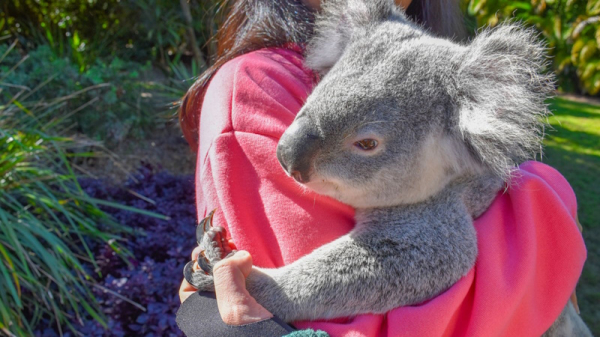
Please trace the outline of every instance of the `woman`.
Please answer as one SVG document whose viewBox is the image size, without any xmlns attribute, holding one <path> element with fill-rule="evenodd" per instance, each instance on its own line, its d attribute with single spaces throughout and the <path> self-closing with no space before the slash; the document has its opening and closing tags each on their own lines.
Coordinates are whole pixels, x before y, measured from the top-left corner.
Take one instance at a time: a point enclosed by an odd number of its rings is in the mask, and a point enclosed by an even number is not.
<svg viewBox="0 0 600 337">
<path fill-rule="evenodd" d="M 267 0 L 240 0 L 232 2 L 229 16 L 219 33 L 219 53 L 215 63 L 187 93 L 181 111 L 183 132 L 193 148 L 198 151 L 197 196 L 199 218 L 216 207 L 215 222 L 227 228 L 236 247 L 252 253 L 242 252 L 216 266 L 214 272 L 219 309 L 225 323 L 238 325 L 270 319 L 272 315 L 249 296 L 244 287 L 244 278 L 253 262 L 260 267 L 278 267 L 289 263 L 353 229 L 353 210 L 333 200 L 303 191 L 279 167 L 275 154 L 277 140 L 290 123 L 315 84 L 315 75 L 304 67 L 301 47 L 310 35 L 314 10 L 318 10 L 321 1 Z M 578 279 L 585 257 L 585 250 L 574 220 L 576 205 L 572 190 L 557 172 L 539 163 L 522 165 L 519 187 L 499 196 L 487 213 L 476 221 L 480 253 L 476 268 L 445 293 L 423 304 L 393 310 L 386 315 L 366 315 L 327 322 L 296 323 L 297 327 L 322 329 L 334 335 L 385 335 L 428 336 L 451 335 L 491 335 L 490 331 L 503 335 L 539 335 L 548 329 L 563 308 Z M 456 1 L 396 1 L 412 17 L 439 35 L 458 38 L 463 36 Z M 184 281 L 180 295 L 183 301 L 194 290 Z"/>
</svg>

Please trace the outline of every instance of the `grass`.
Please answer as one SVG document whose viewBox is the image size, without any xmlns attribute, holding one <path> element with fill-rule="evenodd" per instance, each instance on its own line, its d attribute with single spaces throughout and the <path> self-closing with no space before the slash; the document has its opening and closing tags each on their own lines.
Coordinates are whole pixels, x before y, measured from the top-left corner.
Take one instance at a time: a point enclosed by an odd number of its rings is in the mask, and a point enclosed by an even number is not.
<svg viewBox="0 0 600 337">
<path fill-rule="evenodd" d="M 543 161 L 559 170 L 567 179 L 575 191 L 578 201 L 578 213 L 580 221 L 584 228 L 583 233 L 588 252 L 588 257 L 577 290 L 578 298 L 582 316 L 595 335 L 600 336 L 600 105 L 578 102 L 558 97 L 551 102 L 551 110 L 555 113 L 549 120 L 553 130 L 549 130 L 545 143 L 545 153 Z"/>
</svg>

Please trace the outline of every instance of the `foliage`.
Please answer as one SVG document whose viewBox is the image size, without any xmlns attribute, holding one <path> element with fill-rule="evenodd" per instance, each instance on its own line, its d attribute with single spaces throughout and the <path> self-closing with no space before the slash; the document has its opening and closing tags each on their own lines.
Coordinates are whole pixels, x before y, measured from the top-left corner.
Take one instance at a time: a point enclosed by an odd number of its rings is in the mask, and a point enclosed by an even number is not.
<svg viewBox="0 0 600 337">
<path fill-rule="evenodd" d="M 180 305 L 178 291 L 181 282 L 183 266 L 190 258 L 190 253 L 195 245 L 195 233 L 196 215 L 193 180 L 193 176 L 173 176 L 164 172 L 156 173 L 149 167 L 142 167 L 139 172 L 122 187 L 112 186 L 105 181 L 86 178 L 79 181 L 86 193 L 95 198 L 108 200 L 147 211 L 157 212 L 169 216 L 169 221 L 161 220 L 113 208 L 104 209 L 120 222 L 128 224 L 135 231 L 143 230 L 147 235 L 127 234 L 125 246 L 132 252 L 129 266 L 116 256 L 108 245 L 97 245 L 93 252 L 97 259 L 99 268 L 102 272 L 98 280 L 102 288 L 94 289 L 94 294 L 104 313 L 108 318 L 106 329 L 90 316 L 84 318 L 83 325 L 77 326 L 77 331 L 84 336 L 184 336 L 176 326 L 175 315 Z M 57 326 L 47 319 L 36 332 L 34 336 L 57 337 Z M 64 336 L 73 336 L 70 332 Z"/>
<path fill-rule="evenodd" d="M 18 99 L 24 91 L 21 87 L 11 84 L 2 83 L 0 87 L 2 98 L 0 105 L 0 229 L 0 253 L 2 257 L 0 265 L 0 296 L 2 304 L 0 308 L 0 328 L 7 334 L 28 335 L 42 317 L 53 317 L 57 322 L 68 323 L 68 318 L 72 312 L 78 319 L 83 311 L 103 322 L 97 309 L 90 300 L 92 295 L 87 285 L 89 277 L 80 260 L 94 261 L 88 240 L 108 242 L 115 248 L 114 235 L 96 228 L 95 221 L 102 221 L 114 232 L 114 222 L 104 215 L 80 188 L 68 164 L 66 151 L 78 143 L 72 139 L 53 137 L 42 132 L 33 115 Z M 20 93 L 12 96 L 7 89 L 21 89 Z M 9 75 L 3 67 L 0 78 L 5 78 Z"/>
<path fill-rule="evenodd" d="M 600 0 L 463 0 L 467 6 L 468 14 L 476 17 L 479 26 L 494 26 L 505 19 L 516 19 L 534 27 L 539 30 L 547 42 L 553 57 L 553 69 L 559 76 L 559 85 L 563 91 L 580 91 L 596 96 L 600 91 L 600 53 L 598 49 L 600 42 Z"/>
<path fill-rule="evenodd" d="M 77 68 L 69 59 L 57 57 L 48 46 L 42 45 L 24 57 L 16 52 L 9 53 L 0 67 L 0 72 L 7 73 L 3 81 L 12 84 L 4 90 L 14 95 L 19 94 L 19 101 L 42 123 L 52 120 L 64 127 L 63 131 L 71 133 L 83 133 L 92 138 L 119 142 L 129 135 L 142 137 L 144 131 L 151 130 L 156 123 L 156 100 L 152 99 L 152 86 L 141 82 L 141 73 L 147 71 L 148 67 L 116 58 L 107 64 L 97 61 L 83 72 L 79 72 Z M 0 56 L 10 47 L 0 44 Z M 7 72 L 17 64 L 20 65 L 13 71 Z"/>
<path fill-rule="evenodd" d="M 199 46 L 203 46 L 202 50 L 205 61 L 214 48 L 213 44 L 207 43 L 216 28 L 215 13 L 218 9 L 217 0 L 189 0 L 190 15 L 194 18 L 194 22 L 188 25 L 180 1 L 168 0 L 12 0 L 3 3 L 0 19 L 0 35 L 7 34 L 19 38 L 22 45 L 29 50 L 41 45 L 50 45 L 53 53 L 59 57 L 70 57 L 79 67 L 80 72 L 94 64 L 98 58 L 105 59 L 118 58 L 144 63 L 151 61 L 160 65 L 167 71 L 169 58 L 175 59 L 184 55 L 191 56 L 193 49 L 186 30 L 191 27 Z"/>
<path fill-rule="evenodd" d="M 175 112 L 172 108 L 165 117 L 164 112 L 183 96 L 191 80 L 203 70 L 209 54 L 214 52 L 215 45 L 207 41 L 216 28 L 217 0 L 190 0 L 187 6 L 182 5 L 186 2 L 166 0 L 17 0 L 0 3 L 0 54 L 6 48 L 1 39 L 16 38 L 22 55 L 28 54 L 29 60 L 12 73 L 8 81 L 31 89 L 48 80 L 47 90 L 37 91 L 32 100 L 53 101 L 53 95 L 77 92 L 86 88 L 86 92 L 58 107 L 56 112 L 48 112 L 47 119 L 78 105 L 82 109 L 62 121 L 72 127 L 67 130 L 72 133 L 83 133 L 94 139 L 117 143 L 131 136 L 140 138 Z M 13 53 L 5 63 L 6 67 L 20 61 L 20 55 Z M 190 42 L 190 29 L 196 43 L 204 48 L 194 53 Z M 186 9 L 194 17 L 192 23 L 185 20 Z M 192 58 L 198 62 L 192 62 L 191 72 L 186 66 Z"/>
<path fill-rule="evenodd" d="M 119 235 L 127 231 L 100 209 L 99 205 L 135 210 L 129 207 L 92 198 L 81 188 L 70 164 L 70 158 L 92 155 L 77 149 L 94 147 L 96 143 L 83 139 L 54 136 L 66 133 L 64 120 L 82 108 L 74 104 L 82 96 L 96 87 L 83 88 L 78 92 L 58 96 L 59 91 L 55 89 L 53 99 L 48 98 L 50 79 L 30 88 L 9 80 L 22 78 L 21 67 L 26 65 L 26 57 L 14 64 L 14 44 L 0 52 L 0 282 L 0 329 L 7 335 L 30 336 L 36 325 L 42 320 L 52 320 L 59 326 L 70 329 L 84 317 L 92 317 L 100 324 L 106 324 L 103 315 L 93 298 L 91 288 L 98 286 L 90 274 L 101 272 L 93 251 L 99 244 L 117 254 L 128 254 L 121 247 Z M 55 66 L 63 66 L 59 61 Z M 30 71 L 43 71 L 37 68 Z"/>
<path fill-rule="evenodd" d="M 183 62 L 169 62 L 169 68 L 171 75 L 164 83 L 155 83 L 153 89 L 155 89 L 155 96 L 157 101 L 164 102 L 162 106 L 170 106 L 172 113 L 173 118 L 177 112 L 176 107 L 178 107 L 178 101 L 182 98 L 204 69 L 199 69 L 194 62 L 191 67 L 187 67 Z"/>
</svg>

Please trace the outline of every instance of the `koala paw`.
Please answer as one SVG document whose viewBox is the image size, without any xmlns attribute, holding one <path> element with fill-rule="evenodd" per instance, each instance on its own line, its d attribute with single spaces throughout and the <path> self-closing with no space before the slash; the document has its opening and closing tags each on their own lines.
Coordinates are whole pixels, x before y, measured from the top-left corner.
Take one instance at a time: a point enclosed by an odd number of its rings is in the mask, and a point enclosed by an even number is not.
<svg viewBox="0 0 600 337">
<path fill-rule="evenodd" d="M 184 277 L 188 283 L 189 283 L 197 289 L 201 291 L 214 291 L 214 281 L 212 275 L 207 274 L 202 270 L 194 271 L 193 264 L 194 266 L 194 261 L 190 261 L 192 262 L 188 262 L 184 268 Z"/>
<path fill-rule="evenodd" d="M 212 267 L 218 262 L 225 258 L 233 252 L 226 238 L 226 230 L 222 227 L 211 227 L 206 231 L 205 231 L 202 237 L 199 241 L 199 245 L 202 250 L 198 258 L 198 263 L 201 268 L 208 273 L 212 273 Z"/>
<path fill-rule="evenodd" d="M 184 268 L 184 276 L 187 281 L 197 289 L 207 291 L 214 291 L 214 286 L 212 274 L 213 266 L 220 261 L 235 253 L 231 248 L 226 237 L 226 230 L 219 226 L 213 227 L 212 222 L 214 211 L 213 211 L 198 224 L 196 231 L 196 238 L 201 251 L 196 260 L 188 263 Z M 194 262 L 197 263 L 200 270 L 194 271 Z"/>
</svg>

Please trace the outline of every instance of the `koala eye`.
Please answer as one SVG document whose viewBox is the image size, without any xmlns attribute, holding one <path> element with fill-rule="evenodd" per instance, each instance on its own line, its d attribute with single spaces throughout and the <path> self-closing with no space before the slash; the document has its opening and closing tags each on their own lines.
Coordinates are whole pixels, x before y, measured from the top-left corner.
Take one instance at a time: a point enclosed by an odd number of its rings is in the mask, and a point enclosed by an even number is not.
<svg viewBox="0 0 600 337">
<path fill-rule="evenodd" d="M 371 139 L 364 139 L 354 143 L 354 145 L 362 150 L 369 151 L 375 149 L 378 145 L 378 144 L 377 140 Z"/>
</svg>

